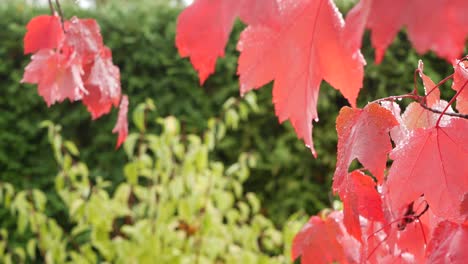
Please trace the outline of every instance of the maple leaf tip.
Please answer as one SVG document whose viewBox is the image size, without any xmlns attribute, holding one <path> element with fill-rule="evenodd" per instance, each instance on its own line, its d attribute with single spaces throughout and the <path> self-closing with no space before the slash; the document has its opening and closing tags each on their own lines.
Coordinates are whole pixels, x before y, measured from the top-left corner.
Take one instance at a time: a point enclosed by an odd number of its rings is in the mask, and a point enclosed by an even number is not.
<svg viewBox="0 0 468 264">
<path fill-rule="evenodd" d="M 242 89 L 242 86 L 239 91 L 240 97 L 243 98 L 247 92 L 245 91 L 247 90 Z"/>
<path fill-rule="evenodd" d="M 203 86 L 203 85 L 206 80 L 206 78 L 203 78 L 199 77 L 199 85 L 202 86 Z"/>
<path fill-rule="evenodd" d="M 315 159 L 316 157 L 317 159 L 317 153 L 314 147 L 312 146 L 314 145 L 306 144 L 304 145 L 308 148 L 309 148 L 311 152 Z"/>
<path fill-rule="evenodd" d="M 209 75 L 211 75 L 212 72 L 205 72 L 201 70 L 197 70 L 198 72 L 199 82 L 200 86 L 203 86 L 206 80 L 208 79 Z"/>
<path fill-rule="evenodd" d="M 377 49 L 375 52 L 375 64 L 378 65 L 382 62 L 384 55 L 384 50 Z"/>
</svg>

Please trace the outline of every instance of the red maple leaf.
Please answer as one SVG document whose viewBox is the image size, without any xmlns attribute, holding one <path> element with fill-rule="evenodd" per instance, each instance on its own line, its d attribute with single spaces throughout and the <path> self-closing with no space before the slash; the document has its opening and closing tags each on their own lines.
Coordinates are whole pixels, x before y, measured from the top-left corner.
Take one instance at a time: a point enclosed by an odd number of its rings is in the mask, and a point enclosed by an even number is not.
<svg viewBox="0 0 468 264">
<path fill-rule="evenodd" d="M 104 45 L 100 31 L 100 27 L 94 19 L 79 19 L 76 17 L 72 17 L 70 20 L 65 22 L 65 28 L 66 32 L 65 45 L 73 47 L 76 52 L 82 57 L 84 64 L 90 59 L 92 60 L 96 54 L 100 52 Z"/>
<path fill-rule="evenodd" d="M 118 133 L 118 136 L 116 148 L 119 148 L 120 146 L 125 140 L 128 134 L 128 119 L 127 121 L 128 105 L 129 103 L 127 95 L 123 95 L 120 103 L 118 117 L 117 122 L 115 126 L 112 131 L 114 133 Z"/>
<path fill-rule="evenodd" d="M 402 210 L 398 211 L 393 211 L 384 204 L 382 205 L 386 219 L 382 221 L 361 221 L 362 227 L 362 232 L 367 236 L 367 240 L 362 239 L 361 263 L 422 263 L 424 259 L 425 247 L 430 238 L 431 232 L 429 223 L 433 216 L 431 211 L 423 197 L 418 199 Z M 384 202 L 389 202 L 384 198 Z"/>
<path fill-rule="evenodd" d="M 243 21 L 249 24 L 264 23 L 272 24 L 278 15 L 278 9 L 276 0 L 258 0 L 254 1 L 248 0 L 196 0 L 193 4 L 188 7 L 179 15 L 177 24 L 176 45 L 180 53 L 181 57 L 189 57 L 194 67 L 199 73 L 200 83 L 203 83 L 210 74 L 214 72 L 217 57 L 223 57 L 226 44 L 234 22 L 236 17 L 240 16 Z"/>
<path fill-rule="evenodd" d="M 342 108 L 337 118 L 336 125 L 338 136 L 338 152 L 337 163 L 333 181 L 333 188 L 335 192 L 342 193 L 347 185 L 348 168 L 352 161 L 356 158 L 360 161 L 363 166 L 367 169 L 377 178 L 378 182 L 382 182 L 388 154 L 392 149 L 389 133 L 390 129 L 399 124 L 390 111 L 374 103 L 367 106 L 363 109 L 354 109 L 347 107 Z"/>
<path fill-rule="evenodd" d="M 292 246 L 292 259 L 294 260 L 301 256 L 301 264 L 310 264 L 314 263 L 318 264 L 323 263 L 331 263 L 335 262 L 344 263 L 355 263 L 358 258 L 359 247 L 359 243 L 350 237 L 346 232 L 342 222 L 342 216 L 341 212 L 333 212 L 323 219 L 317 216 L 312 216 L 308 222 L 294 238 Z"/>
<path fill-rule="evenodd" d="M 376 183 L 368 176 L 359 171 L 354 171 L 347 176 L 348 179 L 344 188 L 340 196 L 343 202 L 344 224 L 349 234 L 353 236 L 361 242 L 362 237 L 361 226 L 359 218 L 361 216 L 371 221 L 379 221 L 383 222 L 382 202 L 380 196 L 376 188 Z"/>
<path fill-rule="evenodd" d="M 303 139 L 306 144 L 315 155 L 312 140 L 312 120 L 318 120 L 316 108 L 320 84 L 323 79 L 339 90 L 348 100 L 353 107 L 362 84 L 364 59 L 358 50 L 350 50 L 342 37 L 344 22 L 335 5 L 329 0 L 303 0 L 301 1 L 283 1 L 281 7 L 281 13 L 278 24 L 272 25 L 250 25 L 241 35 L 238 45 L 238 49 L 241 53 L 239 60 L 238 73 L 240 77 L 241 93 L 243 94 L 251 89 L 258 88 L 274 79 L 273 98 L 275 110 L 280 122 L 290 120 L 299 138 Z"/>
<path fill-rule="evenodd" d="M 440 56 L 450 61 L 456 59 L 463 51 L 468 30 L 468 25 L 466 15 L 466 11 L 468 8 L 468 1 L 462 0 L 443 1 L 437 0 L 415 0 L 411 1 L 403 0 L 361 0 L 361 2 L 350 11 L 347 18 L 347 36 L 352 36 L 350 45 L 355 46 L 360 46 L 360 40 L 365 27 L 369 28 L 372 32 L 371 37 L 372 44 L 376 49 L 376 62 L 381 62 L 386 49 L 391 43 L 400 29 L 406 25 L 409 38 L 418 52 L 423 53 L 432 50 Z"/>
<path fill-rule="evenodd" d="M 460 214 L 461 214 L 464 221 L 468 221 L 468 192 L 466 192 L 463 197 L 462 204 L 461 202 L 460 209 Z"/>
<path fill-rule="evenodd" d="M 436 86 L 432 79 L 423 73 L 424 67 L 422 60 L 419 60 L 418 65 L 418 69 L 419 75 L 423 82 L 425 92 L 426 96 L 426 102 L 427 106 L 431 107 L 436 104 L 440 101 L 440 90 Z"/>
<path fill-rule="evenodd" d="M 88 91 L 88 94 L 83 96 L 83 103 L 87 106 L 88 110 L 91 114 L 94 120 L 104 114 L 108 113 L 113 105 L 117 108 L 121 96 L 120 77 L 120 69 L 113 64 L 111 50 L 104 46 L 99 54 L 95 55 L 94 62 L 87 75 L 85 86 Z"/>
<path fill-rule="evenodd" d="M 389 172 L 385 186 L 386 191 L 384 192 L 389 202 L 389 207 L 394 211 L 400 210 L 423 194 L 435 215 L 448 219 L 460 217 L 460 204 L 468 187 L 468 143 L 468 119 L 453 119 L 445 126 L 439 126 L 423 129 L 416 129 L 409 134 L 405 141 L 398 145 L 390 154 L 390 158 L 394 160 Z"/>
<path fill-rule="evenodd" d="M 74 52 L 67 54 L 66 53 L 61 54 L 49 49 L 42 49 L 33 55 L 31 61 L 26 67 L 22 82 L 38 84 L 38 92 L 43 97 L 49 107 L 56 102 L 61 102 L 67 98 L 71 101 L 81 100 L 82 94 L 87 93 L 84 87 L 81 77 L 82 71 L 81 60 Z"/>
<path fill-rule="evenodd" d="M 425 250 L 424 234 L 428 234 L 429 229 L 425 225 L 419 225 L 419 223 L 413 223 L 405 228 L 404 230 L 398 230 L 395 224 L 385 227 L 386 226 L 380 227 L 381 223 L 378 225 L 368 229 L 366 234 L 369 235 L 368 239 L 363 241 L 363 245 L 364 249 L 361 253 L 361 263 L 422 263 L 424 259 L 424 248 Z M 421 226 L 423 227 L 425 233 L 422 232 Z"/>
<path fill-rule="evenodd" d="M 434 127 L 439 119 L 440 114 L 426 109 L 422 107 L 419 103 L 414 102 L 409 104 L 405 110 L 402 116 L 401 125 L 401 129 L 405 130 L 405 137 L 409 135 L 414 130 L 418 128 L 429 128 Z M 448 103 L 442 100 L 430 107 L 435 110 L 442 111 L 445 109 Z M 452 116 L 444 115 L 439 122 L 440 124 L 445 125 L 451 122 Z M 452 107 L 449 107 L 446 112 L 449 113 L 453 113 Z M 398 144 L 400 143 L 401 139 L 397 139 L 395 142 Z"/>
<path fill-rule="evenodd" d="M 26 27 L 27 31 L 24 38 L 24 54 L 34 53 L 42 49 L 56 49 L 63 40 L 64 35 L 60 19 L 60 17 L 56 15 L 52 16 L 46 15 L 43 15 L 32 18 L 29 22 Z"/>
<path fill-rule="evenodd" d="M 104 46 L 99 26 L 94 19 L 79 19 L 74 17 L 69 21 L 64 21 L 63 28 L 59 16 L 39 16 L 31 20 L 28 25 L 28 31 L 25 37 L 25 53 L 33 53 L 31 62 L 26 67 L 22 82 L 38 84 L 38 91 L 49 106 L 57 102 L 61 102 L 67 98 L 71 101 L 76 101 L 82 99 L 93 119 L 109 112 L 112 106 L 117 106 L 121 98 L 120 73 L 119 68 L 113 64 L 111 50 Z M 118 121 L 113 131 L 119 133 L 117 148 L 124 141 L 128 132 L 127 118 L 128 104 L 128 99 L 126 95 L 121 101 Z"/>
<path fill-rule="evenodd" d="M 456 107 L 460 113 L 468 114 L 468 61 L 457 61 L 454 65 L 455 70 L 452 88 L 458 92 L 461 92 L 457 98 L 457 102 Z"/>
<path fill-rule="evenodd" d="M 406 108 L 404 113 L 400 116 L 399 106 L 395 104 L 390 105 L 386 102 L 385 107 L 391 111 L 398 120 L 400 124 L 400 126 L 392 131 L 392 138 L 396 144 L 398 144 L 407 137 L 412 130 L 419 128 L 427 128 L 435 126 L 440 116 L 440 114 L 428 110 L 422 107 L 420 103 L 412 102 Z M 433 81 L 428 76 L 423 73 L 424 66 L 422 61 L 420 60 L 418 64 L 418 73 L 423 82 L 425 94 L 426 95 L 425 102 L 426 106 L 436 110 L 443 111 L 448 104 L 446 101 L 440 100 L 440 91 Z M 441 122 L 445 124 L 450 121 L 450 116 L 443 115 Z M 447 112 L 453 113 L 453 111 L 450 107 Z"/>
<path fill-rule="evenodd" d="M 432 263 L 436 264 L 443 263 L 459 264 L 466 263 L 468 256 L 468 251 L 465 249 L 468 244 L 468 222 L 461 224 L 457 224 L 449 221 L 445 221 L 440 223 L 434 231 L 434 235 L 428 246 L 426 263 Z"/>
<path fill-rule="evenodd" d="M 409 104 L 405 110 L 404 114 L 402 116 L 402 120 L 403 120 L 402 124 L 406 129 L 407 133 L 411 133 L 412 130 L 419 128 L 425 128 L 434 127 L 440 115 L 438 114 L 423 108 L 419 103 L 414 102 Z"/>
</svg>

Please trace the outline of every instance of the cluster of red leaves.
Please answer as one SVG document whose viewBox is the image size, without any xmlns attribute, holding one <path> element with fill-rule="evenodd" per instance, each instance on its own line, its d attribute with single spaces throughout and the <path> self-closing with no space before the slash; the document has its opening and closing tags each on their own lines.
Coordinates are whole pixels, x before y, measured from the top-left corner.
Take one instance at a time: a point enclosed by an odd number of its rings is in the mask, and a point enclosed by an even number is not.
<svg viewBox="0 0 468 264">
<path fill-rule="evenodd" d="M 371 41 L 376 50 L 376 61 L 381 62 L 386 49 L 391 43 L 400 29 L 406 26 L 408 36 L 415 48 L 420 53 L 424 53 L 430 50 L 434 51 L 437 55 L 452 62 L 461 55 L 464 49 L 466 38 L 468 34 L 468 18 L 465 13 L 468 9 L 468 1 L 464 0 L 452 0 L 448 1 L 440 0 L 361 0 L 348 14 L 347 19 L 348 29 L 347 36 L 352 46 L 360 46 L 363 32 L 365 28 L 371 29 Z"/>
<path fill-rule="evenodd" d="M 177 27 L 176 44 L 182 57 L 189 57 L 194 67 L 198 71 L 201 84 L 215 69 L 216 59 L 224 55 L 224 50 L 235 19 L 238 17 L 249 26 L 241 34 L 237 47 L 240 52 L 238 70 L 241 94 L 261 87 L 270 81 L 274 81 L 273 98 L 276 114 L 281 122 L 289 119 L 297 134 L 316 156 L 312 140 L 312 120 L 319 120 L 316 108 L 321 80 L 324 80 L 340 91 L 353 107 L 362 84 L 365 61 L 359 51 L 364 30 L 368 27 L 372 32 L 372 42 L 376 50 L 376 61 L 380 63 L 386 49 L 403 26 L 407 27 L 409 37 L 418 52 L 422 53 L 431 50 L 450 61 L 461 55 L 468 32 L 468 19 L 466 15 L 468 8 L 468 1 L 464 0 L 445 1 L 439 0 L 361 0 L 349 13 L 345 22 L 332 0 L 197 0 L 179 15 Z"/>
<path fill-rule="evenodd" d="M 198 0 L 182 12 L 178 19 L 176 43 L 181 56 L 190 56 L 192 63 L 199 73 L 201 82 L 214 71 L 216 58 L 223 55 L 225 46 L 235 18 L 239 16 L 248 26 L 241 35 L 238 45 L 240 53 L 238 70 L 241 94 L 261 87 L 274 79 L 273 100 L 277 116 L 281 122 L 289 119 L 293 125 L 297 134 L 315 154 L 312 139 L 312 120 L 318 120 L 316 106 L 321 81 L 325 80 L 341 92 L 354 107 L 359 90 L 362 85 L 364 60 L 358 48 L 351 49 L 343 38 L 344 26 L 343 18 L 331 0 L 314 1 L 310 0 L 279 1 L 273 0 L 250 1 L 224 0 Z"/>
<path fill-rule="evenodd" d="M 319 120 L 316 108 L 321 80 L 325 80 L 343 94 L 353 108 L 343 108 L 337 120 L 337 129 L 339 137 L 337 166 L 334 177 L 333 190 L 342 198 L 344 210 L 324 217 L 314 216 L 294 240 L 293 258 L 302 257 L 302 263 L 421 263 L 461 263 L 468 259 L 463 248 L 468 238 L 468 120 L 460 115 L 468 113 L 468 63 L 455 60 L 463 51 L 468 31 L 468 0 L 445 1 L 441 0 L 361 0 L 348 14 L 345 21 L 332 0 L 196 0 L 181 13 L 178 20 L 176 44 L 182 57 L 189 57 L 199 74 L 201 84 L 214 71 L 217 58 L 222 57 L 234 20 L 238 17 L 248 26 L 241 34 L 237 47 L 240 53 L 238 68 L 241 95 L 274 80 L 273 101 L 280 123 L 289 119 L 298 135 L 315 155 L 312 138 L 312 120 Z M 371 41 L 376 50 L 376 61 L 381 63 L 386 49 L 402 27 L 406 27 L 409 38 L 419 53 L 431 50 L 455 65 L 452 87 L 457 93 L 449 103 L 440 99 L 438 87 L 423 73 L 422 62 L 418 71 L 426 90 L 425 97 L 414 94 L 406 95 L 417 101 L 408 106 L 402 114 L 397 102 L 371 103 L 363 109 L 356 108 L 355 102 L 362 84 L 365 61 L 360 52 L 362 37 L 366 28 L 371 30 Z M 358 160 L 364 168 L 349 173 L 349 168 L 353 160 Z M 458 114 L 450 108 L 456 99 Z M 388 157 L 392 165 L 387 169 Z"/>
<path fill-rule="evenodd" d="M 340 197 L 343 202 L 343 211 L 334 213 L 322 218 L 314 216 L 294 240 L 293 258 L 302 257 L 302 263 L 329 263 L 335 261 L 345 263 L 464 263 L 468 257 L 465 247 L 468 242 L 468 137 L 468 119 L 457 116 L 450 106 L 451 103 L 440 99 L 438 87 L 424 72 L 421 62 L 418 71 L 425 87 L 426 95 L 419 100 L 408 105 L 402 115 L 399 105 L 390 99 L 375 103 L 371 103 L 362 109 L 344 107 L 337 118 L 338 146 L 337 166 L 334 177 L 333 189 Z M 468 70 L 464 62 L 458 61 L 455 65 L 454 81 L 452 87 L 457 93 L 457 109 L 462 113 L 468 101 L 463 95 L 468 91 Z M 351 162 L 356 159 L 363 165 L 361 169 L 348 173 Z M 321 243 L 327 247 L 323 250 L 314 244 Z M 387 171 L 388 155 L 392 162 Z M 455 115 L 441 114 L 437 111 L 451 113 Z"/>
<path fill-rule="evenodd" d="M 121 145 L 128 133 L 127 117 L 128 103 L 128 97 L 121 95 L 120 76 L 119 68 L 113 64 L 111 50 L 104 45 L 98 24 L 92 19 L 79 19 L 75 17 L 62 23 L 61 18 L 57 15 L 50 16 L 42 15 L 34 18 L 27 24 L 27 32 L 24 38 L 24 54 L 32 54 L 31 61 L 26 67 L 22 82 L 37 84 L 39 93 L 44 99 L 48 106 L 69 99 L 71 102 L 81 100 L 87 108 L 94 120 L 110 112 L 112 106 L 116 107 L 120 104 L 118 120 L 113 132 L 118 134 L 117 148 Z"/>
</svg>

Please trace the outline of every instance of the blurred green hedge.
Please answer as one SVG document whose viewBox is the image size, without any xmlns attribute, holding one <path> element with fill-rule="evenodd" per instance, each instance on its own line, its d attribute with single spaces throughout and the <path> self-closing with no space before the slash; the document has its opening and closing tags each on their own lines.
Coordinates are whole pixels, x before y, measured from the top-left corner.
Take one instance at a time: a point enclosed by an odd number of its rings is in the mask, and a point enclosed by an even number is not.
<svg viewBox="0 0 468 264">
<path fill-rule="evenodd" d="M 211 118 L 206 122 L 208 127 L 202 135 L 190 134 L 181 134 L 181 124 L 174 116 L 160 117 L 153 121 L 144 118 L 155 109 L 152 99 L 136 106 L 132 121 L 139 130 L 130 134 L 123 147 L 129 161 L 125 164 L 116 164 L 125 175 L 125 179 L 112 188 L 116 184 L 98 177 L 90 179 L 88 166 L 79 159 L 80 152 L 76 145 L 61 136 L 61 127 L 48 121 L 41 122 L 51 143 L 51 152 L 60 168 L 54 179 L 55 187 L 46 192 L 36 189 L 17 190 L 9 183 L 0 181 L 0 209 L 6 212 L 12 223 L 7 226 L 0 226 L 0 264 L 23 263 L 58 263 L 62 264 L 116 263 L 221 264 L 289 264 L 293 238 L 307 219 L 303 214 L 293 214 L 281 228 L 277 228 L 272 221 L 261 213 L 261 203 L 255 194 L 243 191 L 242 183 L 250 176 L 250 167 L 255 164 L 255 157 L 247 153 L 241 154 L 235 163 L 227 165 L 211 159 L 210 154 L 224 138 L 225 134 L 219 131 L 228 131 L 236 126 L 236 121 L 227 115 L 222 118 Z M 66 217 L 53 217 L 48 209 L 50 193 L 60 196 Z M 240 104 L 225 106 L 226 112 L 238 113 L 241 105 L 248 110 L 255 105 Z M 148 124 L 157 125 L 161 132 L 153 133 L 146 129 Z"/>
<path fill-rule="evenodd" d="M 31 17 L 40 13 L 48 13 L 48 10 L 33 10 L 27 6 L 18 3 L 0 7 L 0 91 L 0 171 L 2 180 L 13 183 L 16 188 L 39 188 L 45 191 L 53 187 L 52 178 L 57 169 L 43 130 L 38 127 L 40 121 L 48 119 L 63 126 L 64 136 L 76 142 L 82 153 L 81 158 L 92 168 L 91 177 L 101 176 L 115 184 L 123 179 L 122 171 L 114 164 L 124 164 L 125 158 L 122 150 L 114 151 L 116 136 L 111 133 L 116 117 L 116 111 L 94 122 L 81 104 L 65 103 L 48 108 L 33 86 L 20 84 L 22 72 L 30 57 L 23 55 L 21 43 L 26 24 Z M 102 29 L 105 43 L 112 49 L 115 63 L 120 67 L 123 91 L 129 95 L 131 107 L 149 97 L 156 102 L 159 116 L 171 114 L 181 120 L 183 132 L 202 133 L 208 118 L 222 112 L 222 105 L 230 97 L 238 98 L 235 43 L 243 26 L 237 23 L 225 57 L 218 62 L 216 74 L 210 77 L 203 88 L 199 86 L 196 74 L 187 60 L 180 58 L 174 46 L 174 35 L 178 8 L 162 5 L 155 7 L 127 4 L 123 6 L 107 6 L 94 11 L 65 9 L 66 16 L 92 17 L 97 19 Z M 329 206 L 329 193 L 336 157 L 336 133 L 334 127 L 335 119 L 340 107 L 347 104 L 341 95 L 324 83 L 321 90 L 318 106 L 320 122 L 314 124 L 314 142 L 319 155 L 317 161 L 297 137 L 289 123 L 279 125 L 271 101 L 271 85 L 256 92 L 259 108 L 255 113 L 251 113 L 248 120 L 241 123 L 236 131 L 229 133 L 213 155 L 214 159 L 227 164 L 233 163 L 241 152 L 250 152 L 258 157 L 258 166 L 252 170 L 252 175 L 245 185 L 246 190 L 256 192 L 264 201 L 263 213 L 281 223 L 293 212 L 303 209 L 312 214 L 322 207 Z M 410 92 L 413 84 L 413 72 L 420 56 L 415 53 L 402 32 L 388 51 L 382 65 L 373 65 L 373 51 L 366 36 L 363 51 L 368 62 L 364 87 L 359 98 L 360 106 L 377 98 Z M 449 73 L 451 66 L 429 54 L 424 58 L 426 73 L 437 81 Z"/>
</svg>

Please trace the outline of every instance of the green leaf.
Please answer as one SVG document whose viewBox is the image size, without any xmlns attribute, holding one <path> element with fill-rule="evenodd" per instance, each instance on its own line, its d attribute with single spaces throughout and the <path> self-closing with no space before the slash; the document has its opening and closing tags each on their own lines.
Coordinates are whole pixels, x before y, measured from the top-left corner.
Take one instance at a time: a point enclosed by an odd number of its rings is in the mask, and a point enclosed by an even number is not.
<svg viewBox="0 0 468 264">
<path fill-rule="evenodd" d="M 242 202 L 238 202 L 237 205 L 237 206 L 239 209 L 240 213 L 240 217 L 241 221 L 247 221 L 249 218 L 250 211 L 248 205 L 246 203 Z"/>
<path fill-rule="evenodd" d="M 41 212 L 44 212 L 46 207 L 47 199 L 46 195 L 42 192 L 36 189 L 32 191 L 34 204 L 36 209 Z"/>
<path fill-rule="evenodd" d="M 239 115 L 241 120 L 247 120 L 249 115 L 249 110 L 246 104 L 242 103 L 240 103 L 239 106 Z"/>
<path fill-rule="evenodd" d="M 237 100 L 236 98 L 232 97 L 228 98 L 224 103 L 223 106 L 223 110 L 228 110 L 229 108 L 229 110 L 236 104 Z"/>
<path fill-rule="evenodd" d="M 145 113 L 146 109 L 145 104 L 139 104 L 135 109 L 133 112 L 133 122 L 137 128 L 141 133 L 144 133 L 146 131 L 145 120 Z"/>
<path fill-rule="evenodd" d="M 164 129 L 164 133 L 166 134 L 175 135 L 179 134 L 180 130 L 180 124 L 178 120 L 174 117 L 173 116 L 169 116 L 163 119 L 162 118 Z"/>
<path fill-rule="evenodd" d="M 66 140 L 64 143 L 65 148 L 73 155 L 76 157 L 80 156 L 79 155 L 79 151 L 75 144 L 73 142 Z"/>
<path fill-rule="evenodd" d="M 238 128 L 239 122 L 239 117 L 238 113 L 234 110 L 232 109 L 228 109 L 225 114 L 225 120 L 226 126 L 227 126 L 235 130 Z"/>
<path fill-rule="evenodd" d="M 79 199 L 75 199 L 77 200 L 73 200 L 70 206 L 69 212 L 71 217 L 77 217 L 77 215 L 78 211 L 83 209 L 85 205 L 83 200 Z"/>
<path fill-rule="evenodd" d="M 257 112 L 259 112 L 259 108 L 257 102 L 256 96 L 255 93 L 251 92 L 249 93 L 247 93 L 244 97 L 244 99 L 248 104 L 252 110 L 252 111 Z"/>
<path fill-rule="evenodd" d="M 258 213 L 260 209 L 260 202 L 256 196 L 252 193 L 248 193 L 247 192 L 246 197 L 249 203 L 253 213 Z"/>
<path fill-rule="evenodd" d="M 223 212 L 227 210 L 233 206 L 234 202 L 234 198 L 232 194 L 228 192 L 220 191 L 215 194 L 215 200 L 218 207 L 221 211 L 222 212 Z"/>
<path fill-rule="evenodd" d="M 27 244 L 26 248 L 28 256 L 32 259 L 35 259 L 36 257 L 36 243 L 37 243 L 35 239 L 30 239 Z"/>
<path fill-rule="evenodd" d="M 127 180 L 131 185 L 137 185 L 138 183 L 138 166 L 136 163 L 132 162 L 131 163 L 127 163 L 124 168 L 124 173 Z"/>
<path fill-rule="evenodd" d="M 17 229 L 19 234 L 24 234 L 28 224 L 28 220 L 26 215 L 22 213 L 19 213 L 18 218 L 17 225 Z"/>
<path fill-rule="evenodd" d="M 148 110 L 152 111 L 156 110 L 156 105 L 155 105 L 153 100 L 150 98 L 146 98 L 145 101 L 145 105 Z"/>
<path fill-rule="evenodd" d="M 127 136 L 127 138 L 124 143 L 124 145 L 123 147 L 125 152 L 129 158 L 133 158 L 134 156 L 135 148 L 138 138 L 139 140 L 140 135 L 136 133 L 131 133 L 131 134 Z"/>
</svg>

